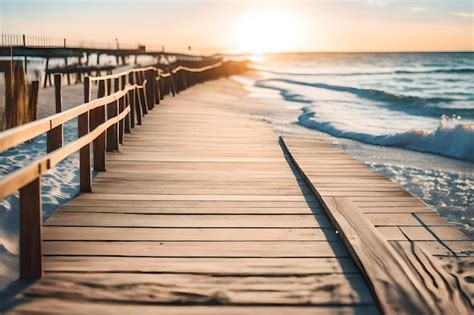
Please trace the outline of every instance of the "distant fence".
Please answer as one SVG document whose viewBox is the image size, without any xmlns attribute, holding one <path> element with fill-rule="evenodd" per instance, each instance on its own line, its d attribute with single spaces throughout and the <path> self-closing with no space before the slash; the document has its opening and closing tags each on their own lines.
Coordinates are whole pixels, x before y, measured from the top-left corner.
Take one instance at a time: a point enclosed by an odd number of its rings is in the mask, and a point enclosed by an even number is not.
<svg viewBox="0 0 474 315">
<path fill-rule="evenodd" d="M 46 118 L 11 129 L 0 133 L 0 153 L 45 133 L 47 134 L 47 154 L 33 161 L 28 165 L 0 178 L 0 199 L 3 199 L 19 190 L 20 212 L 20 278 L 35 279 L 42 277 L 42 206 L 40 178 L 56 165 L 75 152 L 79 151 L 80 192 L 92 192 L 91 181 L 91 142 L 93 157 L 93 170 L 98 171 L 106 171 L 106 152 L 117 150 L 124 140 L 124 133 L 130 133 L 135 126 L 143 123 L 143 117 L 158 104 L 168 93 L 173 95 L 195 84 L 244 71 L 247 65 L 241 62 L 219 61 L 213 64 L 193 67 L 187 66 L 178 66 L 167 71 L 153 67 L 133 69 L 121 73 L 99 77 L 86 77 L 84 83 L 84 104 Z M 76 117 L 78 122 L 78 139 L 63 145 L 63 124 Z M 91 101 L 91 85 L 97 82 L 98 90 L 97 99 Z M 56 101 L 61 99 L 59 91 Z"/>
<path fill-rule="evenodd" d="M 7 47 L 20 47 L 43 48 L 73 48 L 96 49 L 106 50 L 119 49 L 132 49 L 136 50 L 139 49 L 144 50 L 145 46 L 138 44 L 121 44 L 117 42 L 102 42 L 83 40 L 78 40 L 56 37 L 50 37 L 13 34 L 1 34 L 0 42 L 0 46 Z"/>
</svg>

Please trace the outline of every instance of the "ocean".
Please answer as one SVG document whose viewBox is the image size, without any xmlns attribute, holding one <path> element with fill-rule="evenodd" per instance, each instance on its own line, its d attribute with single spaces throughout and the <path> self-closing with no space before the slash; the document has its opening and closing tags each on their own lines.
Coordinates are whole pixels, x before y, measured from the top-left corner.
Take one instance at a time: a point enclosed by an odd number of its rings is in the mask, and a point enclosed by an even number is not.
<svg viewBox="0 0 474 315">
<path fill-rule="evenodd" d="M 235 79 L 246 85 L 251 97 L 273 99 L 277 97 L 295 104 L 293 119 L 273 121 L 268 119 L 283 135 L 288 133 L 303 136 L 319 136 L 327 139 L 378 172 L 387 176 L 440 213 L 447 220 L 455 224 L 474 240 L 474 53 L 297 53 L 254 57 L 252 66 L 257 72 Z"/>
</svg>

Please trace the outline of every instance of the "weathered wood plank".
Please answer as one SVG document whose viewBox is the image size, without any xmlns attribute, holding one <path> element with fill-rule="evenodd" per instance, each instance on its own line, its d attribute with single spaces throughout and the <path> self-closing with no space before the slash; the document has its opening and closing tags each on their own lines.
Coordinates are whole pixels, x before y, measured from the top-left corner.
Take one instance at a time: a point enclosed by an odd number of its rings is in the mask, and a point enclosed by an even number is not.
<svg viewBox="0 0 474 315">
<path fill-rule="evenodd" d="M 223 201 L 207 200 L 203 201 L 189 200 L 127 200 L 117 199 L 113 200 L 107 199 L 85 199 L 78 197 L 70 202 L 68 205 L 72 205 L 76 207 L 101 207 L 105 206 L 112 207 L 145 208 L 161 209 L 166 208 L 170 209 L 179 208 L 195 208 L 199 209 L 232 208 L 276 208 L 299 207 L 303 207 L 307 206 L 316 207 L 319 205 L 314 201 L 305 202 L 307 201 Z"/>
<path fill-rule="evenodd" d="M 258 241 L 245 242 L 239 241 L 231 242 L 219 241 L 195 242 L 152 242 L 148 241 L 144 242 L 123 242 L 119 241 L 115 242 L 99 241 L 90 242 L 82 241 L 44 241 L 44 255 L 49 256 L 53 255 L 60 256 L 70 255 L 83 256 L 126 256 L 149 257 L 265 257 L 349 257 L 344 245 L 340 242 L 314 241 L 299 242 L 295 241 L 276 242 L 268 241 L 264 242 Z"/>
<path fill-rule="evenodd" d="M 83 194 L 76 199 L 105 200 L 129 200 L 144 201 L 148 200 L 155 201 L 291 201 L 316 201 L 315 197 L 311 196 L 303 196 L 299 194 L 283 196 L 279 195 L 220 195 L 169 195 L 147 194 L 135 194 L 131 195 L 117 194 Z"/>
<path fill-rule="evenodd" d="M 293 276 L 289 277 L 281 276 L 265 277 L 259 276 L 239 277 L 181 274 L 121 274 L 99 273 L 90 274 L 50 273 L 48 277 L 40 280 L 33 286 L 24 291 L 23 295 L 29 297 L 45 297 L 67 299 L 82 299 L 100 301 L 105 300 L 119 302 L 133 301 L 137 303 L 174 304 L 191 304 L 260 305 L 322 305 L 333 304 L 338 305 L 371 304 L 373 301 L 369 291 L 360 275 L 351 274 L 343 275 L 335 275 Z"/>
<path fill-rule="evenodd" d="M 203 306 L 189 305 L 185 307 L 164 305 L 112 303 L 93 301 L 86 303 L 79 301 L 62 299 L 44 298 L 39 299 L 23 298 L 18 301 L 19 306 L 13 311 L 8 314 L 31 314 L 40 313 L 40 310 L 53 314 L 102 314 L 106 315 L 111 314 L 140 314 L 144 315 L 153 314 L 186 315 L 204 315 L 202 314 L 217 315 L 225 314 L 234 315 L 252 315 L 256 313 L 263 314 L 286 315 L 286 314 L 303 315 L 345 315 L 368 314 L 377 314 L 378 310 L 374 305 L 328 306 L 313 306 L 309 307 L 303 306 L 259 306 L 255 305 L 249 306 Z"/>
<path fill-rule="evenodd" d="M 205 227 L 229 227 L 240 228 L 253 227 L 268 228 L 272 227 L 287 228 L 307 228 L 322 227 L 330 228 L 332 226 L 326 216 L 322 214 L 315 215 L 311 214 L 305 215 L 193 215 L 189 214 L 185 215 L 164 215 L 105 213 L 59 212 L 45 222 L 45 226 L 105 226 L 144 227 L 192 227 L 196 228 Z"/>
<path fill-rule="evenodd" d="M 452 281 L 444 287 L 445 275 L 431 287 L 424 278 L 430 278 L 431 270 L 421 277 L 419 272 L 428 266 L 435 265 L 434 259 L 422 250 L 418 250 L 417 258 L 422 254 L 425 260 L 415 272 L 412 265 L 416 259 L 408 259 L 406 251 L 400 257 L 400 250 L 396 251 L 386 244 L 373 227 L 350 201 L 339 198 L 333 198 L 327 197 L 325 202 L 341 232 L 347 244 L 356 256 L 371 284 L 384 311 L 389 314 L 402 313 L 430 312 L 432 314 L 445 314 L 446 310 L 461 314 L 469 314 L 467 301 L 464 296 L 460 296 L 458 286 Z M 402 243 L 392 242 L 401 246 Z"/>
<path fill-rule="evenodd" d="M 116 205 L 109 206 L 105 205 L 88 207 L 86 206 L 66 205 L 61 208 L 61 212 L 79 212 L 83 213 L 94 212 L 111 213 L 152 214 L 313 214 L 325 214 L 321 209 L 314 206 L 312 208 L 303 206 L 295 207 L 251 207 L 250 205 L 247 207 L 241 207 L 229 206 L 221 207 L 209 205 L 210 206 L 203 206 L 175 207 L 171 206 L 167 207 L 153 206 L 146 207 L 141 205 L 129 207 Z"/>
<path fill-rule="evenodd" d="M 368 279 L 380 305 L 384 313 L 389 314 L 401 313 L 405 314 L 420 313 L 443 314 L 447 311 L 451 313 L 469 314 L 472 310 L 472 306 L 460 283 L 441 268 L 435 259 L 416 244 L 434 244 L 439 247 L 441 243 L 430 241 L 434 238 L 432 233 L 423 227 L 431 225 L 447 225 L 435 212 L 429 213 L 398 214 L 394 216 L 389 214 L 364 214 L 355 206 L 361 201 L 345 197 L 351 195 L 322 189 L 318 189 L 318 184 L 312 182 L 310 177 L 306 177 L 307 166 L 304 170 L 299 163 L 298 155 L 292 153 L 292 141 L 285 141 L 292 157 L 297 164 L 299 170 L 317 196 L 324 201 L 324 205 L 330 218 L 337 227 L 345 243 Z M 402 239 L 401 241 L 391 241 L 392 247 L 381 235 L 374 226 L 394 226 L 390 229 L 381 232 L 388 232 L 387 239 Z M 403 239 L 421 239 L 413 244 Z M 454 253 L 450 246 L 444 242 L 445 249 Z M 378 196 L 394 194 L 393 192 L 385 191 Z M 462 248 L 467 248 L 463 241 L 458 241 L 453 244 L 462 244 Z M 370 205 L 370 201 L 366 201 L 365 207 Z M 436 273 L 434 279 L 432 273 Z"/>
<path fill-rule="evenodd" d="M 336 241 L 340 239 L 332 228 L 321 229 L 315 228 L 298 228 L 294 229 L 276 228 L 246 228 L 244 231 L 241 227 L 233 228 L 140 228 L 106 227 L 97 227 L 45 226 L 43 230 L 44 235 L 43 240 L 56 240 L 113 241 L 325 241 L 323 240 Z"/>
<path fill-rule="evenodd" d="M 432 258 L 430 254 L 415 243 L 410 244 L 394 242 L 394 246 L 406 264 L 417 278 L 420 284 L 424 285 L 429 292 L 434 295 L 433 299 L 439 314 L 472 314 L 473 309 L 471 300 L 473 296 L 469 296 L 463 289 L 458 280 L 458 278 L 447 272 L 438 261 Z"/>
<path fill-rule="evenodd" d="M 116 257 L 46 256 L 45 261 L 45 272 L 82 272 L 91 273 L 95 272 L 150 273 L 178 273 L 239 276 L 240 275 L 264 275 L 268 276 L 283 275 L 289 276 L 294 275 L 299 275 L 351 273 L 359 274 L 359 270 L 351 258 L 188 258 L 155 258 L 133 257 Z"/>
</svg>

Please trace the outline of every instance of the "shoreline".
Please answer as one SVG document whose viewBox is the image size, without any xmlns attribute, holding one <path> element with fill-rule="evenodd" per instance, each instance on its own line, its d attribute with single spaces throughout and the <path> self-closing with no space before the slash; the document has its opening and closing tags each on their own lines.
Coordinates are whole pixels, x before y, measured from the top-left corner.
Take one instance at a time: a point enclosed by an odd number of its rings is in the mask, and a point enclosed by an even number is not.
<svg viewBox="0 0 474 315">
<path fill-rule="evenodd" d="M 276 132 L 282 136 L 295 136 L 308 139 L 319 138 L 326 140 L 368 166 L 373 170 L 379 172 L 401 186 L 429 206 L 435 209 L 441 216 L 461 229 L 470 239 L 474 241 L 474 224 L 473 220 L 474 214 L 469 212 L 469 200 L 466 200 L 465 212 L 461 212 L 454 206 L 449 198 L 454 196 L 448 196 L 449 190 L 458 187 L 448 187 L 447 183 L 439 182 L 437 177 L 453 176 L 458 185 L 468 187 L 474 180 L 474 174 L 469 170 L 473 167 L 471 162 L 402 148 L 369 144 L 350 139 L 336 137 L 318 130 L 308 128 L 299 124 L 299 117 L 303 114 L 304 104 L 285 100 L 279 93 L 254 86 L 252 82 L 257 80 L 258 72 L 254 71 L 251 75 L 242 75 L 233 79 L 242 86 L 253 107 L 251 109 L 257 118 L 264 120 L 271 124 Z M 433 172 L 428 177 L 423 172 L 428 165 Z M 431 194 L 440 193 L 441 196 Z"/>
</svg>

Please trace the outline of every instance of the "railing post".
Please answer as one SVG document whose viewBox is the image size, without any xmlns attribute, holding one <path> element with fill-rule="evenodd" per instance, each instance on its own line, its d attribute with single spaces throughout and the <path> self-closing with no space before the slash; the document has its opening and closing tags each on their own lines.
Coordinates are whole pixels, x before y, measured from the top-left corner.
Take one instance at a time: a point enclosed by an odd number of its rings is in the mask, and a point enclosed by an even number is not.
<svg viewBox="0 0 474 315">
<path fill-rule="evenodd" d="M 142 111 L 144 116 L 148 114 L 147 105 L 146 87 L 142 86 L 142 87 L 137 90 L 137 91 L 139 95 L 139 101 L 141 105 Z"/>
<path fill-rule="evenodd" d="M 117 124 L 112 124 L 107 130 L 107 152 L 112 152 L 118 149 L 118 139 Z M 114 100 L 114 102 L 107 104 L 107 116 L 106 120 L 116 116 L 117 114 L 117 110 L 118 102 Z M 107 95 L 112 95 L 112 83 L 111 79 L 107 79 Z M 118 85 L 119 81 L 117 77 L 114 80 L 114 92 L 118 91 Z"/>
<path fill-rule="evenodd" d="M 105 162 L 105 151 L 106 133 L 104 130 L 93 142 L 93 148 L 94 170 L 97 171 L 106 171 Z M 105 105 L 103 105 L 93 110 L 93 119 L 91 123 L 91 130 L 92 130 L 105 121 Z M 105 85 L 105 81 L 100 79 L 98 86 L 98 98 L 104 97 L 106 92 Z"/>
<path fill-rule="evenodd" d="M 41 278 L 43 273 L 42 258 L 42 214 L 41 193 L 40 176 L 20 189 L 19 197 L 20 199 L 20 279 L 36 279 Z"/>
<path fill-rule="evenodd" d="M 160 85 L 160 77 L 156 72 L 155 75 L 154 85 L 155 91 L 155 100 L 157 105 L 161 104 L 160 103 L 161 96 Z"/>
<path fill-rule="evenodd" d="M 174 75 L 172 71 L 170 73 L 170 85 L 173 98 L 174 96 L 175 98 L 176 92 L 174 79 Z"/>
<path fill-rule="evenodd" d="M 165 78 L 161 77 L 160 78 L 159 82 L 160 88 L 160 99 L 163 100 L 165 96 L 166 92 L 165 87 Z"/>
<path fill-rule="evenodd" d="M 174 74 L 175 91 L 177 95 L 178 94 L 179 94 L 181 90 L 180 77 L 181 79 L 181 69 Z"/>
<path fill-rule="evenodd" d="M 67 82 L 69 86 L 71 84 L 70 75 L 68 67 L 68 58 L 66 57 L 64 57 L 65 65 L 66 72 Z"/>
<path fill-rule="evenodd" d="M 135 94 L 135 90 L 137 89 L 130 89 L 128 93 L 128 97 L 130 109 L 130 120 L 131 128 L 134 128 L 135 126 L 135 115 L 136 109 Z M 134 77 L 133 72 L 130 72 L 128 75 L 128 80 L 130 85 L 133 85 L 134 83 Z"/>
<path fill-rule="evenodd" d="M 188 84 L 187 80 L 188 72 L 183 70 L 182 77 L 183 86 L 183 90 L 186 90 L 188 88 Z"/>
<path fill-rule="evenodd" d="M 119 144 L 122 144 L 123 140 L 123 120 L 119 120 L 115 125 L 115 129 L 116 135 L 114 138 L 117 151 L 119 148 Z M 124 98 L 122 95 L 115 103 L 115 116 L 117 116 L 122 111 Z M 119 77 L 116 77 L 114 81 L 114 92 L 117 92 L 121 90 L 121 81 Z"/>
<path fill-rule="evenodd" d="M 139 78 L 138 81 L 139 83 L 142 87 L 138 90 L 141 107 L 143 116 L 147 115 L 148 113 L 148 109 L 146 93 L 145 77 L 143 71 L 138 71 L 140 72 L 137 72 Z"/>
<path fill-rule="evenodd" d="M 131 131 L 130 121 L 131 115 L 129 112 L 123 120 L 121 126 L 123 128 L 121 132 L 122 138 L 122 139 L 119 138 L 121 144 L 123 144 L 123 132 L 128 133 L 132 132 Z M 120 108 L 120 112 L 122 112 L 126 107 L 130 105 L 129 98 L 129 94 L 127 91 L 127 95 L 125 95 L 122 99 L 121 107 Z M 126 78 L 127 80 L 126 75 L 122 75 L 121 78 L 121 89 L 123 90 L 127 87 Z"/>
<path fill-rule="evenodd" d="M 155 82 L 154 70 L 147 70 L 145 73 L 145 77 L 147 81 L 145 88 L 146 88 L 147 102 L 147 108 L 148 110 L 152 110 L 154 108 L 155 102 L 154 98 L 155 94 L 154 89 L 154 80 Z"/>
<path fill-rule="evenodd" d="M 51 152 L 63 146 L 63 125 L 61 124 L 47 132 L 47 153 Z M 55 99 L 55 107 L 56 113 L 62 112 L 62 95 L 61 90 L 62 86 L 61 81 L 61 74 L 55 74 L 54 77 Z"/>
<path fill-rule="evenodd" d="M 135 107 L 136 111 L 137 125 L 142 125 L 142 108 L 143 108 L 141 104 L 142 103 L 141 98 L 141 94 L 140 90 L 142 90 L 143 89 L 135 88 L 134 91 L 135 99 L 134 97 Z"/>
<path fill-rule="evenodd" d="M 92 192 L 91 183 L 91 168 L 90 147 L 90 143 L 81 148 L 80 151 L 80 192 Z M 89 110 L 78 116 L 78 138 L 88 134 L 89 130 Z M 90 77 L 84 77 L 84 102 L 86 103 L 90 102 L 91 96 L 91 92 Z"/>
</svg>

